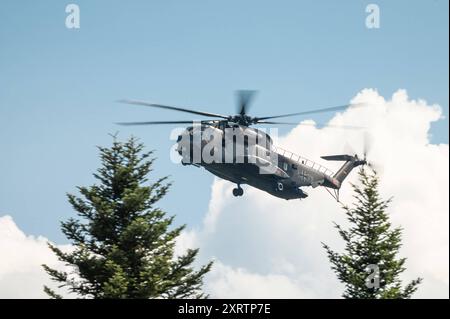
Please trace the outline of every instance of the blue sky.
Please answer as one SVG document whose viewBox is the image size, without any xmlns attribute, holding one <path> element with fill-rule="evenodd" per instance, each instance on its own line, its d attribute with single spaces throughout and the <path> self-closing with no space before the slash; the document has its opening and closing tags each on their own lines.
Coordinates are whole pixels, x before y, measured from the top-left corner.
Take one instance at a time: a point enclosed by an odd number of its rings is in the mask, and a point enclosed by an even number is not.
<svg viewBox="0 0 450 319">
<path fill-rule="evenodd" d="M 214 112 L 229 114 L 235 112 L 234 89 L 256 89 L 260 91 L 250 112 L 254 115 L 272 115 L 346 103 L 362 88 L 376 88 L 386 98 L 399 88 L 405 88 L 412 98 L 421 98 L 441 105 L 448 117 L 449 85 L 448 66 L 448 1 L 244 1 L 132 1 L 74 1 L 81 9 L 81 29 L 72 31 L 65 27 L 65 6 L 70 2 L 50 1 L 2 1 L 0 8 L 0 134 L 0 214 L 10 214 L 25 233 L 40 234 L 59 242 L 65 241 L 59 229 L 59 221 L 74 215 L 66 201 L 65 192 L 75 192 L 75 185 L 87 185 L 93 182 L 91 174 L 99 165 L 95 145 L 108 145 L 111 140 L 107 133 L 120 132 L 119 137 L 138 136 L 151 149 L 155 149 L 157 157 L 155 177 L 169 175 L 174 183 L 172 190 L 161 204 L 170 214 L 177 214 L 177 223 L 199 224 L 206 211 L 213 177 L 203 170 L 173 164 L 169 159 L 171 127 L 117 127 L 117 121 L 187 119 L 192 117 L 168 111 L 122 105 L 113 101 L 123 98 L 141 99 L 182 106 L 187 105 Z M 377 3 L 381 11 L 381 29 L 365 28 L 366 4 Z M 448 118 L 433 124 L 432 143 L 448 143 Z M 313 117 L 319 122 L 325 122 L 332 114 Z"/>
</svg>

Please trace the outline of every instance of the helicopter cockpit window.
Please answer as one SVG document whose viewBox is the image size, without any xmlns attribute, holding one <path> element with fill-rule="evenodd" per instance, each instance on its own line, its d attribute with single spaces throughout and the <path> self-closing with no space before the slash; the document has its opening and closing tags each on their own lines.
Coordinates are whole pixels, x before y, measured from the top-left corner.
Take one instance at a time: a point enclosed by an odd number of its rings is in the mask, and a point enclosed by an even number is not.
<svg viewBox="0 0 450 319">
<path fill-rule="evenodd" d="M 289 163 L 285 162 L 283 164 L 283 168 L 286 172 L 288 169 L 288 164 Z"/>
</svg>

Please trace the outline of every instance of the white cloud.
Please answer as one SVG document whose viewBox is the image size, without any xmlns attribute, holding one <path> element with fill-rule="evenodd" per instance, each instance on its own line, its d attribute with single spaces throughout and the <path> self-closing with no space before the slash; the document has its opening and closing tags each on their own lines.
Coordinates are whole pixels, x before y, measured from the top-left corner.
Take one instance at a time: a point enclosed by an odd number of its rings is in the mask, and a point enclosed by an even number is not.
<svg viewBox="0 0 450 319">
<path fill-rule="evenodd" d="M 294 281 L 288 276 L 279 274 L 274 274 L 262 275 L 248 272 L 247 270 L 240 268 L 234 268 L 226 266 L 219 262 L 216 262 L 214 271 L 211 276 L 209 283 L 209 289 L 214 292 L 220 292 L 220 298 L 235 298 L 239 296 L 243 298 L 299 298 L 312 297 L 309 292 L 304 290 Z"/>
<path fill-rule="evenodd" d="M 204 217 L 204 225 L 188 231 L 189 246 L 199 246 L 203 262 L 213 257 L 217 260 L 216 267 L 208 278 L 206 286 L 212 297 L 302 297 L 306 298 L 315 297 L 328 298 L 341 296 L 342 289 L 330 267 L 320 242 L 325 242 L 334 248 L 341 249 L 343 244 L 331 222 L 345 223 L 344 214 L 339 205 L 322 189 L 307 189 L 310 195 L 305 201 L 287 201 L 275 198 L 256 189 L 247 187 L 243 197 L 235 198 L 231 195 L 232 183 L 217 179 L 213 182 L 208 214 Z M 394 196 L 389 212 L 394 225 L 404 227 L 402 255 L 408 258 L 404 280 L 410 280 L 419 276 L 425 279 L 415 297 L 448 297 L 449 258 L 449 195 L 449 156 L 448 145 L 430 145 L 429 134 L 430 124 L 441 117 L 441 111 L 439 106 L 409 99 L 405 90 L 399 90 L 387 101 L 374 90 L 365 89 L 353 99 L 353 103 L 366 102 L 368 107 L 350 109 L 333 117 L 329 124 L 365 126 L 372 139 L 372 147 L 369 154 L 370 159 L 380 167 L 381 193 L 386 198 Z M 277 143 L 287 149 L 318 161 L 334 170 L 341 164 L 320 160 L 321 155 L 343 153 L 350 146 L 360 154 L 363 149 L 363 133 L 359 131 L 312 127 L 299 125 L 286 136 L 277 139 Z M 358 175 L 354 171 L 344 184 L 341 194 L 341 201 L 349 204 L 353 199 L 349 182 L 356 181 Z"/>
<path fill-rule="evenodd" d="M 50 282 L 49 278 L 40 265 L 46 264 L 54 268 L 61 269 L 61 265 L 54 254 L 47 246 L 47 238 L 41 237 L 27 236 L 19 229 L 10 216 L 2 216 L 0 220 L 0 298 L 48 298 L 43 291 L 44 284 L 54 288 L 54 283 Z M 61 249 L 67 249 L 63 245 Z"/>
</svg>

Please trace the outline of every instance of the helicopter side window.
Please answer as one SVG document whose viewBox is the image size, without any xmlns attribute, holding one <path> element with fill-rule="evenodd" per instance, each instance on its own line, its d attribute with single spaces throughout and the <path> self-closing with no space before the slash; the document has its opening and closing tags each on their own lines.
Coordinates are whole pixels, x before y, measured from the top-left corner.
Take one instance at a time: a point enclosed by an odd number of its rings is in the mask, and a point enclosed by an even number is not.
<svg viewBox="0 0 450 319">
<path fill-rule="evenodd" d="M 292 164 L 292 169 L 296 169 L 299 167 L 295 164 Z"/>
<path fill-rule="evenodd" d="M 283 164 L 283 168 L 286 172 L 288 169 L 288 164 L 289 163 L 285 162 Z"/>
</svg>

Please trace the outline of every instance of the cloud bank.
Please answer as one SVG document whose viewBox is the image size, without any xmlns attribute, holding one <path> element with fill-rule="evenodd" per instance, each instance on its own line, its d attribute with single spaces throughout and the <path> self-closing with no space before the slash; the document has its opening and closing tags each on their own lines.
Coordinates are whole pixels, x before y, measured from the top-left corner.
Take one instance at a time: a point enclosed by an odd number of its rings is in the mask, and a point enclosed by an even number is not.
<svg viewBox="0 0 450 319">
<path fill-rule="evenodd" d="M 65 268 L 57 259 L 53 252 L 48 248 L 47 244 L 48 240 L 42 237 L 27 236 L 19 229 L 10 216 L 0 217 L 0 299 L 5 298 L 47 298 L 47 296 L 43 291 L 43 286 L 55 287 L 54 283 L 50 281 L 48 276 L 40 265 L 46 264 L 53 268 L 60 269 Z M 67 249 L 67 246 L 58 246 L 62 249 Z"/>
<path fill-rule="evenodd" d="M 205 283 L 205 289 L 212 297 L 231 298 L 339 298 L 343 289 L 332 271 L 320 242 L 324 242 L 336 249 L 343 249 L 343 244 L 332 225 L 332 221 L 345 224 L 344 213 L 324 189 L 305 189 L 310 195 L 306 200 L 284 201 L 247 186 L 243 197 L 234 198 L 231 193 L 233 184 L 216 178 L 212 186 L 209 207 L 202 224 L 183 233 L 177 245 L 178 252 L 190 247 L 200 247 L 199 263 L 215 258 L 216 262 Z M 373 145 L 368 157 L 379 166 L 381 194 L 386 198 L 394 196 L 389 212 L 394 225 L 404 227 L 402 255 L 407 258 L 404 280 L 423 277 L 424 281 L 415 296 L 426 298 L 448 298 L 449 253 L 449 153 L 448 144 L 430 145 L 429 134 L 430 124 L 441 117 L 441 107 L 409 99 L 405 90 L 399 90 L 387 101 L 374 90 L 364 89 L 353 99 L 353 103 L 366 102 L 368 107 L 351 109 L 335 115 L 329 124 L 364 126 L 373 138 Z M 40 265 L 44 263 L 57 268 L 63 267 L 47 247 L 45 237 L 26 236 L 14 223 L 10 216 L 0 217 L 0 298 L 39 298 L 46 297 L 42 290 L 43 284 L 49 284 L 49 280 Z M 363 146 L 363 133 L 357 131 L 299 125 L 286 135 L 276 140 L 277 145 L 318 161 L 325 166 L 335 170 L 339 163 L 321 161 L 319 156 L 347 152 L 351 148 L 361 154 Z M 341 202 L 348 204 L 352 202 L 349 182 L 356 182 L 356 173 L 352 172 L 341 191 Z"/>
<path fill-rule="evenodd" d="M 202 261 L 212 257 L 216 258 L 216 266 L 207 281 L 206 288 L 212 297 L 241 298 L 335 298 L 341 296 L 343 288 L 332 271 L 320 242 L 325 242 L 335 249 L 342 249 L 343 244 L 332 225 L 333 221 L 346 225 L 342 208 L 322 189 L 305 189 L 311 195 L 304 201 L 287 201 L 273 197 L 261 191 L 247 187 L 243 197 L 234 198 L 230 192 L 235 185 L 217 178 L 212 186 L 210 204 L 203 225 L 186 233 L 183 238 L 184 246 L 200 247 Z M 350 109 L 333 117 L 329 124 L 364 126 L 371 137 L 372 146 L 368 155 L 370 160 L 377 164 L 381 180 L 380 185 L 381 194 L 386 198 L 394 196 L 389 213 L 394 226 L 402 226 L 404 230 L 401 255 L 408 258 L 403 280 L 410 280 L 419 276 L 425 279 L 415 296 L 423 298 L 448 298 L 449 256 L 449 188 L 449 146 L 430 144 L 429 130 L 431 123 L 441 118 L 441 110 L 439 106 L 409 99 L 405 90 L 397 90 L 390 99 L 385 99 L 374 90 L 365 89 L 353 98 L 352 103 L 366 103 L 367 107 Z M 274 142 L 284 148 L 315 160 L 336 171 L 340 164 L 320 160 L 320 155 L 348 153 L 351 148 L 360 155 L 363 151 L 364 133 L 357 130 L 341 130 L 329 127 L 320 128 L 299 125 L 288 134 Z M 352 194 L 349 182 L 356 182 L 357 174 L 353 171 L 341 190 L 341 201 L 346 204 L 352 204 Z"/>
</svg>

